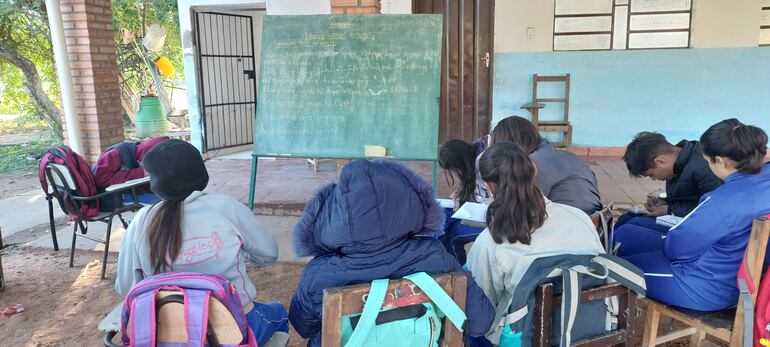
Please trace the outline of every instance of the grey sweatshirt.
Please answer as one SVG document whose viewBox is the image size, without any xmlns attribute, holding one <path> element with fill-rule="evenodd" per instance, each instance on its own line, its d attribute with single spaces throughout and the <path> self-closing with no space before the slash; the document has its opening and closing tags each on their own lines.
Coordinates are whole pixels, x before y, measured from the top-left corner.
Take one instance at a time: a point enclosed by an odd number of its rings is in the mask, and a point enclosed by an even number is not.
<svg viewBox="0 0 770 347">
<path fill-rule="evenodd" d="M 590 215 L 602 208 L 598 187 L 595 175 L 585 162 L 573 153 L 556 149 L 544 139 L 535 151 L 530 156 L 537 166 L 536 185 L 553 202 L 559 203 L 575 207 Z"/>
<path fill-rule="evenodd" d="M 278 253 L 277 245 L 272 234 L 258 222 L 250 210 L 232 197 L 224 195 L 209 195 L 196 191 L 184 201 L 182 211 L 182 245 L 178 258 L 172 262 L 170 271 L 210 273 L 225 277 L 237 288 L 242 305 L 246 308 L 256 297 L 256 290 L 245 270 L 245 262 L 249 261 L 258 265 L 273 263 L 277 259 Z M 150 259 L 150 249 L 146 227 L 153 212 L 150 205 L 137 212 L 122 241 L 118 261 L 118 269 L 115 288 L 118 293 L 125 296 L 128 292 L 141 278 L 135 275 L 135 270 L 139 270 L 146 276 L 153 275 L 153 270 Z"/>
<path fill-rule="evenodd" d="M 500 326 L 496 323 L 506 314 L 516 287 L 533 261 L 538 258 L 564 254 L 593 255 L 605 253 L 595 228 L 587 215 L 576 208 L 550 201 L 545 198 L 547 217 L 541 227 L 534 231 L 529 245 L 504 241 L 500 244 L 495 243 L 488 229 L 484 230 L 476 239 L 469 253 L 467 265 L 475 280 L 496 308 L 495 322 L 486 336 L 491 341 L 499 341 Z"/>
</svg>

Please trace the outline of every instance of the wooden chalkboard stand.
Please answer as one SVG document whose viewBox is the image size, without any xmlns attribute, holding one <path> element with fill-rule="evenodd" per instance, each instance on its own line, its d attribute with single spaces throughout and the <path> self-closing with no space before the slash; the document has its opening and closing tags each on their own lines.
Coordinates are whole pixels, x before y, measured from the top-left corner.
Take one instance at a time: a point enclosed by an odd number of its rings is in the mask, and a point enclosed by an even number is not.
<svg viewBox="0 0 770 347">
<path fill-rule="evenodd" d="M 253 210 L 254 204 L 254 199 L 256 179 L 258 164 L 259 155 L 252 154 L 252 160 L 250 180 L 249 193 L 249 200 L 248 204 L 249 208 Z M 431 160 L 433 164 L 432 179 L 434 191 L 437 190 L 437 170 L 438 166 L 437 164 L 437 160 Z"/>
</svg>

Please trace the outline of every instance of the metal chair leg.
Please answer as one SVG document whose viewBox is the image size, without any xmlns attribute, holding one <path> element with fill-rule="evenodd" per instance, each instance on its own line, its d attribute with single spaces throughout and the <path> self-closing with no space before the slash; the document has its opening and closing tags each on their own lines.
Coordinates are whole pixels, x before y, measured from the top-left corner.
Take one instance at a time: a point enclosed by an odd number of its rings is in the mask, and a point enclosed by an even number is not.
<svg viewBox="0 0 770 347">
<path fill-rule="evenodd" d="M 124 229 L 127 229 L 129 223 L 123 218 L 121 214 L 119 214 L 117 215 L 120 220 L 122 224 Z"/>
<path fill-rule="evenodd" d="M 107 228 L 105 239 L 105 245 L 102 266 L 101 271 L 101 275 L 100 279 L 105 279 L 106 267 L 109 249 L 109 245 L 111 233 L 112 223 L 113 219 L 115 215 L 111 215 L 107 223 L 108 223 Z"/>
<path fill-rule="evenodd" d="M 52 238 L 54 249 L 55 251 L 59 251 L 58 241 L 57 238 L 54 217 L 54 213 L 53 208 L 52 197 L 48 196 L 45 198 L 48 200 L 49 220 Z"/>
<path fill-rule="evenodd" d="M 70 258 L 69 267 L 72 268 L 73 266 L 73 262 L 75 250 L 76 242 L 77 231 L 79 223 L 80 222 L 76 221 L 72 224 L 74 224 L 73 229 L 72 241 L 71 246 Z"/>
</svg>

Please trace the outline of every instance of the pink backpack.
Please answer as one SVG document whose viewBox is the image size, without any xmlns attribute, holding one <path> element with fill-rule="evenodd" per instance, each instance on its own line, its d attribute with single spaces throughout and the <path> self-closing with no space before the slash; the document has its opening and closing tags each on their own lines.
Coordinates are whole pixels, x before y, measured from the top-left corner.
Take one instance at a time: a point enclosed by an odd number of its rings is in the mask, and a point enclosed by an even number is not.
<svg viewBox="0 0 770 347">
<path fill-rule="evenodd" d="M 236 288 L 226 279 L 217 275 L 185 272 L 161 274 L 149 277 L 136 284 L 125 297 L 121 322 L 122 332 L 122 341 L 124 345 L 142 347 L 179 345 L 159 343 L 156 340 L 156 312 L 164 304 L 170 302 L 182 303 L 184 307 L 185 324 L 188 338 L 187 346 L 223 346 L 256 347 L 257 343 L 254 334 L 247 322 Z M 209 329 L 208 310 L 210 299 L 215 299 L 222 303 L 232 315 L 245 340 L 237 345 L 230 345 L 220 344 L 217 340 L 214 332 Z M 162 290 L 175 291 L 179 294 L 173 294 L 157 300 L 157 293 Z M 130 322 L 131 331 L 127 331 Z"/>
<path fill-rule="evenodd" d="M 46 166 L 50 163 L 66 166 L 72 175 L 77 188 L 74 192 L 76 196 L 85 197 L 97 195 L 97 190 L 93 175 L 90 168 L 84 158 L 65 145 L 54 147 L 49 149 L 41 158 L 39 166 L 39 178 L 42 188 L 49 199 L 53 195 L 48 188 L 48 182 L 45 171 Z M 58 190 L 63 193 L 60 203 L 62 207 L 73 220 L 77 219 L 76 211 L 79 211 L 84 217 L 89 218 L 98 215 L 100 211 L 99 203 L 98 199 L 90 200 L 84 203 L 73 201 L 71 195 L 62 190 Z"/>
</svg>

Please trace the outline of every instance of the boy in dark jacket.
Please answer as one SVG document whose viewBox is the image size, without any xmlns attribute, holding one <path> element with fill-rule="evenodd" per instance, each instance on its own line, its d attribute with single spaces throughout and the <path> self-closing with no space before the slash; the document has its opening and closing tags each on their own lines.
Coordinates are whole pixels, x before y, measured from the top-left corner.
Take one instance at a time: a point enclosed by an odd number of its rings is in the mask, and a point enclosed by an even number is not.
<svg viewBox="0 0 770 347">
<path fill-rule="evenodd" d="M 319 190 L 309 202 L 293 233 L 295 253 L 299 256 L 314 256 L 305 268 L 290 307 L 289 320 L 300 335 L 309 339 L 308 346 L 321 346 L 323 289 L 371 281 L 382 278 L 399 278 L 418 272 L 434 274 L 463 270 L 457 261 L 435 237 L 443 231 L 445 214 L 435 199 L 433 188 L 418 175 L 399 163 L 386 160 L 357 160 L 346 165 L 342 171 L 338 183 L 332 183 Z M 489 329 L 495 314 L 494 307 L 472 278 L 468 275 L 466 314 L 468 318 L 466 333 L 472 337 L 482 337 Z"/>
<path fill-rule="evenodd" d="M 617 222 L 616 227 L 626 224 L 636 225 L 662 232 L 668 231 L 668 227 L 655 224 L 655 217 L 670 214 L 680 217 L 686 216 L 697 206 L 700 199 L 705 193 L 712 191 L 721 185 L 722 181 L 712 173 L 702 154 L 699 142 L 695 141 L 682 140 L 676 146 L 669 143 L 663 135 L 655 132 L 641 132 L 635 136 L 632 142 L 628 145 L 623 158 L 631 175 L 635 177 L 648 177 L 654 180 L 666 181 L 666 199 L 649 198 L 645 206 L 648 212 L 646 216 L 630 214 L 622 216 Z"/>
</svg>

